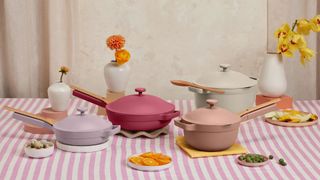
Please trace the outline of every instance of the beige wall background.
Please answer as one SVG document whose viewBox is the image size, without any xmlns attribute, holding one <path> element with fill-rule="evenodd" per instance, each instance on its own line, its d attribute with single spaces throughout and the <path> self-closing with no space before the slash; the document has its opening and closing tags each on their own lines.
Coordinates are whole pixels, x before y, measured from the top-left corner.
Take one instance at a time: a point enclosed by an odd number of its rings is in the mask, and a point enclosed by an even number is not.
<svg viewBox="0 0 320 180">
<path fill-rule="evenodd" d="M 72 65 L 72 74 L 68 77 L 70 81 L 99 94 L 104 95 L 106 88 L 103 75 L 103 66 L 113 58 L 113 53 L 105 47 L 105 38 L 112 34 L 123 34 L 127 40 L 126 48 L 131 51 L 131 58 L 130 65 L 132 69 L 132 74 L 126 93 L 132 93 L 135 87 L 145 87 L 149 93 L 161 96 L 168 99 L 191 98 L 192 94 L 185 89 L 173 86 L 168 82 L 172 79 L 181 79 L 193 81 L 203 76 L 210 78 L 210 74 L 215 71 L 220 63 L 230 63 L 233 69 L 244 73 L 250 76 L 258 76 L 266 51 L 274 51 L 273 31 L 284 22 L 293 22 L 295 18 L 303 16 L 309 18 L 316 14 L 316 0 L 284 0 L 280 2 L 276 0 L 261 0 L 257 1 L 247 0 L 229 0 L 223 1 L 195 0 L 181 1 L 163 0 L 159 1 L 151 0 L 142 0 L 138 1 L 132 0 L 97 0 L 93 1 L 79 0 L 79 56 Z M 289 86 L 288 93 L 298 99 L 316 99 L 316 66 L 314 61 L 305 67 L 300 66 L 297 59 L 293 59 L 286 63 L 286 68 Z M 309 39 L 309 46 L 316 48 L 316 39 L 313 34 Z"/>
</svg>

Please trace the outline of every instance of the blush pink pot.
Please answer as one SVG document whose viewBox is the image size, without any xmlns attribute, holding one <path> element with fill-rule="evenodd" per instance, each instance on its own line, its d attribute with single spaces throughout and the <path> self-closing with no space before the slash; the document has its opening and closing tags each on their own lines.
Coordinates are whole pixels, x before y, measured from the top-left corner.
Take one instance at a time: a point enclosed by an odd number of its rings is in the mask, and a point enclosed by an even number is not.
<svg viewBox="0 0 320 180">
<path fill-rule="evenodd" d="M 241 123 L 248 120 L 258 116 L 262 115 L 267 112 L 277 109 L 275 103 L 279 101 L 279 99 L 261 104 L 261 105 L 248 109 L 242 113 L 238 114 L 234 113 L 222 108 L 217 107 L 216 105 L 219 101 L 210 99 L 211 100 L 207 100 L 209 107 L 200 108 L 186 114 L 179 120 L 175 120 L 175 125 L 183 129 L 186 142 L 188 144 L 194 148 L 204 151 L 221 151 L 229 148 L 235 143 Z"/>
</svg>

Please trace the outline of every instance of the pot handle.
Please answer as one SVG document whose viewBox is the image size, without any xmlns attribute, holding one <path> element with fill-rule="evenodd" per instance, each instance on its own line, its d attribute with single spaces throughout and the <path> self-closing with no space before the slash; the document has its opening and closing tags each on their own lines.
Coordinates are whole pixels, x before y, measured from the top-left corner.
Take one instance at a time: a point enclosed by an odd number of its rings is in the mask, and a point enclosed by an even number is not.
<svg viewBox="0 0 320 180">
<path fill-rule="evenodd" d="M 74 89 L 73 91 L 73 95 L 79 98 L 87 101 L 97 105 L 101 107 L 105 108 L 107 104 L 102 98 L 98 98 L 95 96 L 93 96 L 77 89 Z"/>
<path fill-rule="evenodd" d="M 113 125 L 111 130 L 106 130 L 103 136 L 106 137 L 108 137 L 116 134 L 120 132 L 121 128 L 121 126 L 119 125 Z"/>
<path fill-rule="evenodd" d="M 53 119 L 41 116 L 37 114 L 35 114 L 21 110 L 13 108 L 14 107 L 4 106 L 3 108 L 9 111 L 15 112 L 14 113 L 12 117 L 18 120 L 31 124 L 38 126 L 44 127 L 50 129 L 52 129 L 52 125 L 53 125 L 55 121 Z"/>
<path fill-rule="evenodd" d="M 174 118 L 179 116 L 180 115 L 180 111 L 175 110 L 175 111 L 169 113 L 163 114 L 161 116 L 160 120 L 170 120 Z"/>
<path fill-rule="evenodd" d="M 35 118 L 24 115 L 18 113 L 14 113 L 12 117 L 13 118 L 20 121 L 25 122 L 25 123 L 30 124 L 41 127 L 51 130 L 53 129 L 52 123 L 51 125 L 50 123 L 40 119 L 35 119 Z"/>
<path fill-rule="evenodd" d="M 196 129 L 196 125 L 194 124 L 188 124 L 181 121 L 181 119 L 176 119 L 175 121 L 174 119 L 174 124 L 178 127 L 182 128 L 184 130 L 190 131 L 194 131 Z"/>
<path fill-rule="evenodd" d="M 263 103 L 255 107 L 247 109 L 247 110 L 239 114 L 241 118 L 241 122 L 245 122 L 246 121 L 254 118 L 264 114 L 278 109 L 276 105 L 276 103 L 280 101 L 280 98 L 276 98 L 276 99 Z"/>
</svg>

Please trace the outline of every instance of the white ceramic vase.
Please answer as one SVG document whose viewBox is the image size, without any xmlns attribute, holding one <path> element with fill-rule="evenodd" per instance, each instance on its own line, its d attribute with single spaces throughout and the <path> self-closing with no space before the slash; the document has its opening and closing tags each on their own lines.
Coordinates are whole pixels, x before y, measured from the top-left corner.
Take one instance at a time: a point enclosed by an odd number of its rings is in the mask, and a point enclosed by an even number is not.
<svg viewBox="0 0 320 180">
<path fill-rule="evenodd" d="M 48 96 L 51 106 L 51 108 L 55 111 L 63 111 L 67 110 L 69 103 L 71 95 L 71 88 L 66 84 L 62 82 L 58 82 L 50 85 L 48 89 Z"/>
<path fill-rule="evenodd" d="M 120 65 L 119 65 L 115 62 L 111 62 L 107 64 L 106 64 L 104 68 L 104 74 L 105 80 L 109 90 L 113 92 L 121 92 L 125 91 L 126 88 L 128 83 L 130 72 L 130 67 L 127 63 Z"/>
<path fill-rule="evenodd" d="M 287 82 L 283 63 L 282 59 L 282 55 L 277 53 L 267 53 L 260 75 L 259 79 L 258 84 L 259 89 L 262 95 L 269 97 L 279 97 L 285 94 L 285 93 L 287 89 Z"/>
</svg>

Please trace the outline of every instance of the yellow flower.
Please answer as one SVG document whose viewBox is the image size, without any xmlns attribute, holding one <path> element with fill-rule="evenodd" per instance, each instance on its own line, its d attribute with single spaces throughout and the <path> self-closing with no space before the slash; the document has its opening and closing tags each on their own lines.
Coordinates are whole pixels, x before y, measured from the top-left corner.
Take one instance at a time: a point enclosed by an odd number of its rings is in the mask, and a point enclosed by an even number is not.
<svg viewBox="0 0 320 180">
<path fill-rule="evenodd" d="M 115 53 L 115 58 L 117 63 L 121 65 L 122 64 L 127 63 L 125 62 L 129 61 L 130 57 L 130 55 L 129 51 L 128 51 L 124 49 L 120 49 L 122 50 L 117 50 Z"/>
<path fill-rule="evenodd" d="M 289 24 L 285 23 L 287 24 L 283 24 L 279 29 L 275 31 L 274 36 L 277 38 L 284 38 L 288 35 L 290 31 L 290 27 Z"/>
<path fill-rule="evenodd" d="M 312 24 L 307 20 L 305 19 L 301 19 L 297 21 L 297 32 L 300 33 L 298 34 L 309 35 L 311 28 L 312 30 Z"/>
<path fill-rule="evenodd" d="M 290 40 L 289 42 L 287 37 L 286 39 L 280 38 L 278 42 L 277 52 L 284 55 L 288 57 L 292 57 L 293 55 L 293 54 L 290 44 Z"/>
<path fill-rule="evenodd" d="M 320 15 L 318 15 L 316 16 L 309 21 L 311 21 L 312 31 L 316 32 L 320 32 Z"/>
<path fill-rule="evenodd" d="M 289 45 L 291 50 L 293 51 L 300 48 L 305 47 L 306 47 L 306 42 L 303 35 L 299 34 L 295 32 L 290 31 L 288 36 L 287 39 L 288 37 L 288 42 L 290 43 Z"/>
<path fill-rule="evenodd" d="M 62 74 L 67 74 L 69 72 L 69 68 L 65 66 L 61 66 L 59 72 L 64 73 Z"/>
<path fill-rule="evenodd" d="M 301 64 L 305 64 L 307 61 L 311 61 L 310 60 L 314 55 L 313 49 L 312 51 L 311 49 L 304 47 L 306 48 L 303 48 L 299 49 L 300 55 L 301 53 L 300 60 Z"/>
<path fill-rule="evenodd" d="M 61 66 L 59 70 L 60 74 L 61 72 L 60 79 L 61 84 L 63 81 L 63 75 L 65 75 L 69 72 L 69 68 L 65 66 Z"/>
</svg>

